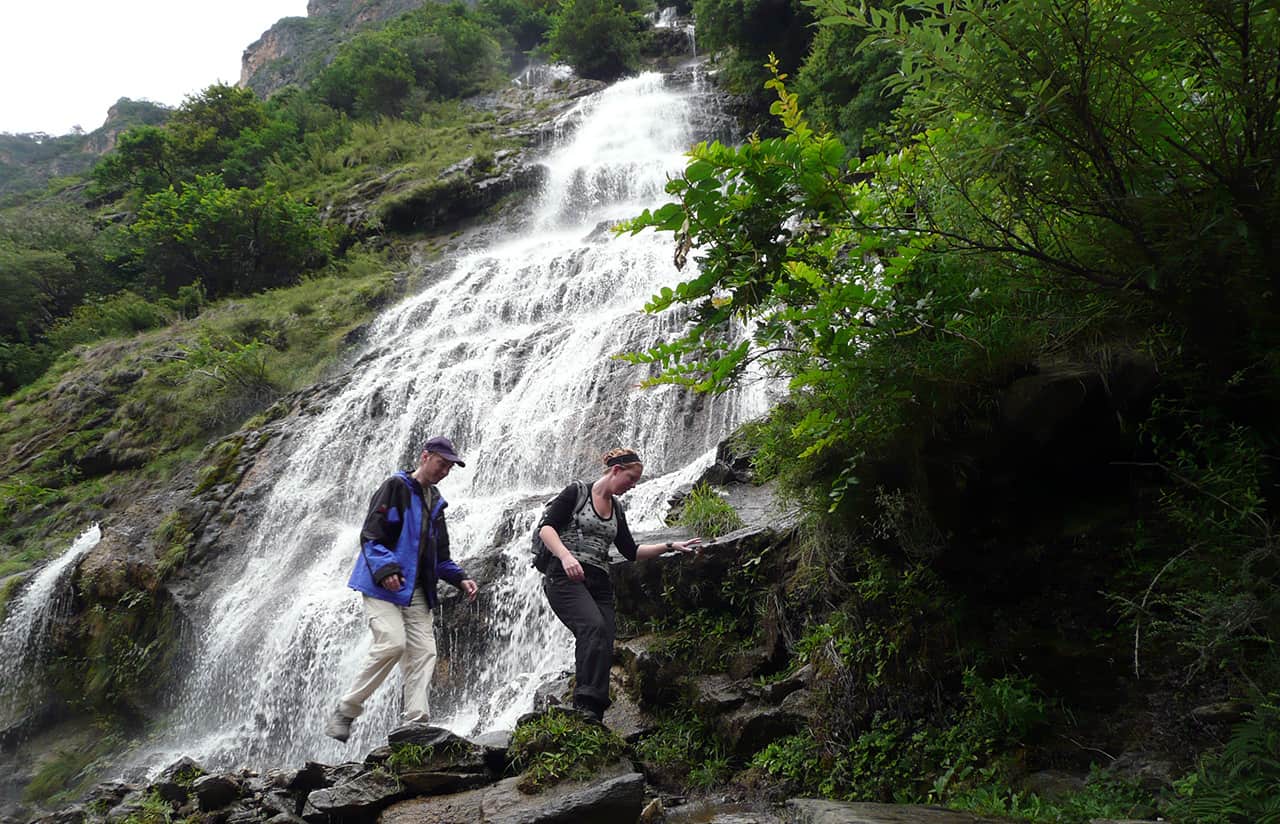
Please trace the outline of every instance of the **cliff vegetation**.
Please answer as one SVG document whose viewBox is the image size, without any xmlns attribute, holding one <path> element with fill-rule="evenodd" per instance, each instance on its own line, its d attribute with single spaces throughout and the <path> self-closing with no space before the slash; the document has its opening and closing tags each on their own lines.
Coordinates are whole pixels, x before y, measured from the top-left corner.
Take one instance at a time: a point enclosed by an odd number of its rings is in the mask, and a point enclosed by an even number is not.
<svg viewBox="0 0 1280 824">
<path fill-rule="evenodd" d="M 698 248 L 701 265 L 651 299 L 651 311 L 691 307 L 693 324 L 662 346 L 632 357 L 655 368 L 655 381 L 720 393 L 764 370 L 789 382 L 789 398 L 735 439 L 739 462 L 791 504 L 796 520 L 745 535 L 709 486 L 691 492 L 685 522 L 729 533 L 732 551 L 710 552 L 685 570 L 616 580 L 629 622 L 618 651 L 627 693 L 652 718 L 625 743 L 650 783 L 673 793 L 934 804 L 1039 823 L 1149 818 L 1204 824 L 1276 821 L 1280 764 L 1280 553 L 1275 536 L 1280 404 L 1280 257 L 1280 11 L 1264 0 L 938 0 L 926 3 L 693 0 L 700 38 L 755 131 L 742 145 L 700 144 L 667 190 L 671 200 L 623 228 L 669 232 L 678 267 Z M 592 85 L 565 85 L 546 97 L 503 97 L 506 73 L 531 50 L 560 56 L 602 81 L 635 69 L 653 38 L 636 3 L 483 1 L 473 7 L 429 5 L 361 30 L 264 101 L 247 89 L 212 85 L 159 123 L 130 129 L 80 186 L 53 185 L 0 215 L 0 383 L 7 394 L 0 431 L 0 573 L 20 576 L 100 513 L 199 471 L 192 488 L 213 489 L 235 472 L 274 401 L 321 378 L 367 319 L 460 224 L 534 182 L 519 160 L 553 106 Z M 87 612 L 53 674 L 64 704 L 115 733 L 141 725 L 173 634 L 163 584 L 189 560 L 192 524 L 178 512 L 147 534 L 162 551 L 144 565 L 100 570 L 82 590 Z M 573 773 L 575 747 L 608 761 L 624 750 L 617 741 L 557 717 L 522 735 L 540 741 L 526 785 Z M 37 802 L 99 755 L 99 739 L 43 765 L 28 798 Z M 294 776 L 337 816 L 352 815 L 325 783 Z M 474 181 L 503 179 L 495 200 L 474 198 Z M 746 319 L 754 337 L 730 346 L 726 326 Z M 397 751 L 399 772 L 431 753 Z M 160 799 L 150 810 L 167 822 L 179 807 Z M 401 782 L 382 801 L 404 801 Z"/>
</svg>

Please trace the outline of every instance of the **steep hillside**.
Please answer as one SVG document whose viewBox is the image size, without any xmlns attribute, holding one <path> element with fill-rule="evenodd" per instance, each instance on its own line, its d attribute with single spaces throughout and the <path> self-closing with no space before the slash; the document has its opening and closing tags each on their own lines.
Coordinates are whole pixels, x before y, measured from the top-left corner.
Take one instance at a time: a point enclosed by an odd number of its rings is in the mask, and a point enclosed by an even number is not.
<svg viewBox="0 0 1280 824">
<path fill-rule="evenodd" d="M 422 6 L 424 0 L 309 0 L 306 18 L 291 17 L 280 20 L 264 33 L 261 38 L 245 48 L 239 85 L 250 88 L 264 98 L 280 88 L 292 84 L 305 84 L 332 60 L 339 46 L 355 32 L 393 18 L 403 13 Z"/>
</svg>

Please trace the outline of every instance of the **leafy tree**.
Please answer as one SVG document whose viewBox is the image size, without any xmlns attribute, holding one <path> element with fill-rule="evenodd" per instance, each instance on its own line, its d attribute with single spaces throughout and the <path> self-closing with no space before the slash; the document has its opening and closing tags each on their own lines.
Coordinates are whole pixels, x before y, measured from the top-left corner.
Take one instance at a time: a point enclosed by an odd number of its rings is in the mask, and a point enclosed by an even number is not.
<svg viewBox="0 0 1280 824">
<path fill-rule="evenodd" d="M 782 67 L 795 69 L 803 62 L 812 40 L 813 15 L 801 0 L 694 0 L 693 7 L 700 50 L 711 52 L 727 52 L 723 72 L 731 88 L 740 93 L 758 94 L 760 68 L 773 54 Z"/>
<path fill-rule="evenodd" d="M 528 52 L 541 44 L 553 25 L 553 18 L 551 12 L 555 8 L 520 0 L 481 0 L 477 7 L 481 13 L 490 16 L 496 25 L 505 31 L 510 38 L 514 48 L 521 52 Z"/>
<path fill-rule="evenodd" d="M 148 197 L 129 233 L 135 245 L 135 255 L 169 294 L 200 279 L 211 297 L 250 292 L 295 282 L 303 272 L 323 262 L 332 249 L 332 241 L 313 206 L 297 201 L 269 184 L 258 190 L 227 188 L 219 175 L 200 175 L 180 192 L 171 188 Z"/>
<path fill-rule="evenodd" d="M 343 48 L 333 62 L 317 79 L 314 87 L 317 94 L 330 106 L 363 117 L 399 115 L 401 103 L 413 84 L 414 78 L 408 56 L 389 37 L 381 33 L 361 33 Z"/>
<path fill-rule="evenodd" d="M 800 102 L 810 117 L 829 128 L 854 152 L 862 150 L 865 134 L 886 124 L 901 101 L 901 94 L 888 91 L 886 82 L 898 68 L 900 60 L 895 50 L 882 46 L 863 46 L 860 38 L 847 28 L 834 26 L 818 27 L 809 53 L 796 75 L 794 87 Z"/>
<path fill-rule="evenodd" d="M 148 194 L 179 183 L 182 173 L 171 142 L 170 133 L 163 127 L 144 125 L 129 130 L 120 135 L 115 150 L 104 157 L 93 169 L 92 177 L 101 189 L 110 190 L 132 189 Z"/>
<path fill-rule="evenodd" d="M 501 52 L 497 42 L 481 25 L 481 17 L 459 4 L 446 6 L 431 4 L 399 17 L 381 30 L 361 33 L 343 47 L 313 85 L 317 95 L 330 106 L 358 117 L 399 116 L 420 101 L 468 95 L 488 86 L 498 75 Z"/>
<path fill-rule="evenodd" d="M 253 91 L 223 84 L 214 84 L 184 100 L 183 105 L 176 110 L 167 125 L 173 145 L 188 168 L 202 171 L 210 170 L 233 153 L 233 145 L 245 131 L 261 130 L 268 123 L 265 108 Z"/>
<path fill-rule="evenodd" d="M 880 182 L 911 191 L 910 208 L 894 216 L 893 225 L 911 225 L 957 253 L 987 253 L 1011 265 L 1040 267 L 1055 279 L 1137 306 L 1184 332 L 1213 364 L 1215 382 L 1245 370 L 1263 379 L 1274 404 L 1279 386 L 1257 369 L 1275 352 L 1280 271 L 1276 262 L 1280 193 L 1280 10 L 1265 2 L 1141 0 L 984 2 L 971 0 L 927 6 L 916 23 L 892 12 L 856 9 L 834 0 L 827 6 L 834 19 L 867 27 L 874 40 L 893 43 L 904 54 L 899 90 L 907 92 L 896 133 L 914 140 L 913 163 L 899 165 Z"/>
<path fill-rule="evenodd" d="M 86 212 L 75 205 L 52 203 L 10 211 L 0 216 L 0 286 L 8 299 L 0 310 L 0 338 L 15 340 L 39 339 L 52 319 L 66 314 L 88 294 L 102 294 L 113 288 L 99 262 L 94 229 Z"/>
<path fill-rule="evenodd" d="M 164 127 L 143 126 L 132 129 L 122 135 L 115 151 L 103 159 L 93 171 L 94 179 L 103 190 L 119 192 L 132 191 L 144 196 L 171 186 L 179 187 L 198 174 L 217 172 L 232 186 L 256 186 L 262 182 L 264 170 L 269 160 L 296 144 L 299 134 L 293 124 L 273 116 L 275 112 L 257 99 L 252 91 L 216 83 L 186 99 Z"/>
<path fill-rule="evenodd" d="M 603 80 L 613 80 L 635 69 L 638 64 L 639 51 L 635 36 L 638 26 L 643 26 L 643 19 L 629 12 L 612 0 L 566 0 L 561 5 L 549 37 L 549 47 L 555 55 L 571 64 L 577 73 L 584 77 Z"/>
<path fill-rule="evenodd" d="M 867 335 L 973 339 L 973 354 L 995 342 L 962 327 L 992 310 L 978 305 L 1028 290 L 1072 301 L 1099 302 L 1103 312 L 1140 312 L 1149 328 L 1165 328 L 1196 352 L 1187 358 L 1197 385 L 1274 422 L 1280 406 L 1274 366 L 1278 227 L 1276 158 L 1280 151 L 1280 12 L 1263 2 L 1124 0 L 1055 2 L 960 0 L 910 6 L 913 16 L 832 1 L 823 5 L 824 25 L 861 25 L 871 45 L 891 43 L 903 54 L 902 75 L 893 90 L 906 96 L 893 127 L 903 149 L 845 168 L 836 139 L 813 133 L 778 75 L 773 81 L 787 136 L 737 148 L 697 146 L 685 174 L 668 188 L 680 200 L 636 222 L 676 232 L 679 254 L 696 245 L 706 250 L 701 274 L 654 299 L 654 310 L 684 302 L 695 306 L 696 325 L 689 335 L 652 354 L 672 379 L 715 390 L 737 381 L 752 358 L 780 352 L 802 384 L 811 367 L 828 376 L 863 356 Z M 851 473 L 866 416 L 834 397 L 801 426 L 811 455 L 844 443 L 838 494 Z M 757 321 L 755 349 L 712 333 L 740 316 Z M 1245 375 L 1252 379 L 1238 402 L 1229 398 Z M 928 312 L 903 304 L 903 289 Z M 907 380 L 889 391 L 916 392 Z"/>
</svg>

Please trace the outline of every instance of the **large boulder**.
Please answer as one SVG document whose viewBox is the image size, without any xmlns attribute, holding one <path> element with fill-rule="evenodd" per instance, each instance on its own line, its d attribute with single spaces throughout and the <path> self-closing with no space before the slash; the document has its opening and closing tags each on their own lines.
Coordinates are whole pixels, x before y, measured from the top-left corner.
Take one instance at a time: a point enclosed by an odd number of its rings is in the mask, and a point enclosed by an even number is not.
<svg viewBox="0 0 1280 824">
<path fill-rule="evenodd" d="M 1009 824 L 1006 820 L 987 818 L 936 807 L 871 803 L 838 802 L 816 799 L 791 799 L 786 802 L 786 808 L 794 824 Z"/>
<path fill-rule="evenodd" d="M 405 791 L 398 779 L 389 773 L 379 770 L 361 773 L 350 779 L 330 787 L 311 792 L 307 798 L 306 819 L 327 822 L 335 818 L 371 818 L 388 805 L 404 797 Z"/>
<path fill-rule="evenodd" d="M 615 654 L 622 668 L 624 682 L 629 693 L 634 696 L 642 707 L 654 707 L 667 703 L 677 696 L 680 678 L 687 672 L 683 664 L 662 651 L 655 636 L 643 636 L 616 642 Z"/>
<path fill-rule="evenodd" d="M 802 728 L 805 718 L 784 708 L 750 703 L 729 714 L 717 719 L 718 730 L 729 749 L 739 758 L 746 759 L 770 744 L 798 732 Z"/>
<path fill-rule="evenodd" d="M 537 794 L 525 794 L 517 788 L 518 778 L 507 779 L 487 788 L 445 796 L 421 797 L 401 801 L 387 808 L 379 819 L 379 824 L 554 824 L 616 824 L 636 821 L 642 809 L 644 780 L 626 761 L 621 761 L 588 780 L 554 785 Z"/>
</svg>

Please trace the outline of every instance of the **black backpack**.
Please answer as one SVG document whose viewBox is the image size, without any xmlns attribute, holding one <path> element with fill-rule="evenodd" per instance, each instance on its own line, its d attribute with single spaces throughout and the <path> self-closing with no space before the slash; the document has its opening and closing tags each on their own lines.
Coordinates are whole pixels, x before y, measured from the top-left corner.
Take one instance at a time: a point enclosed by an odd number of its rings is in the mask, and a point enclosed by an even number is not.
<svg viewBox="0 0 1280 824">
<path fill-rule="evenodd" d="M 549 515 L 550 508 L 555 499 L 554 497 L 545 504 L 537 525 L 535 525 L 532 536 L 532 567 L 545 574 L 550 564 L 556 559 L 541 538 L 539 534 L 541 526 Z M 589 498 L 590 494 L 588 485 L 581 481 L 574 481 L 577 495 L 571 517 L 576 516 Z"/>
</svg>

